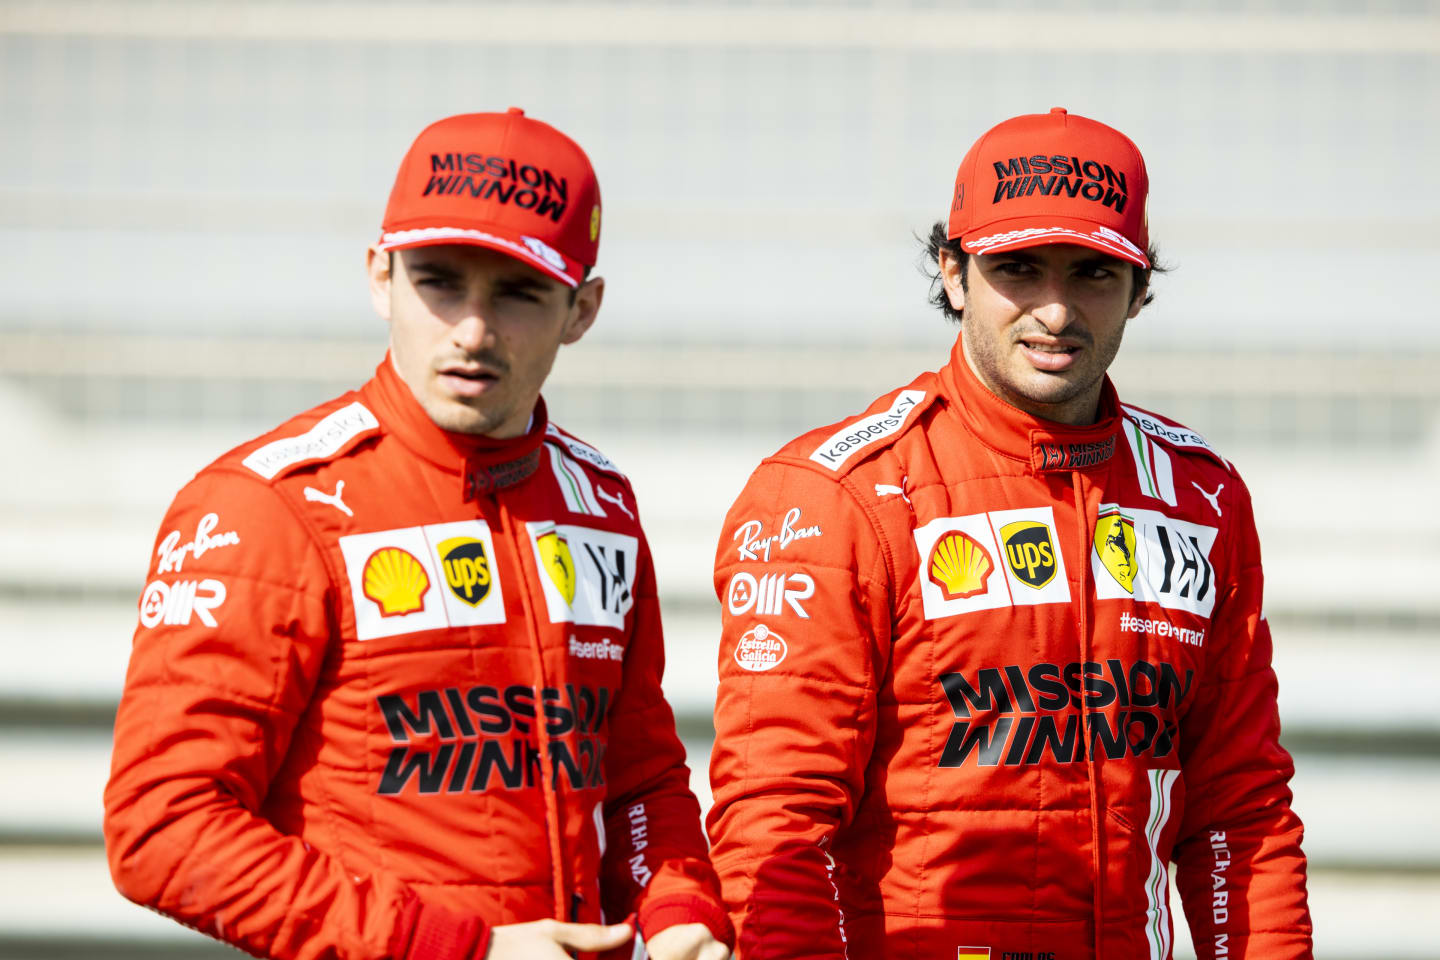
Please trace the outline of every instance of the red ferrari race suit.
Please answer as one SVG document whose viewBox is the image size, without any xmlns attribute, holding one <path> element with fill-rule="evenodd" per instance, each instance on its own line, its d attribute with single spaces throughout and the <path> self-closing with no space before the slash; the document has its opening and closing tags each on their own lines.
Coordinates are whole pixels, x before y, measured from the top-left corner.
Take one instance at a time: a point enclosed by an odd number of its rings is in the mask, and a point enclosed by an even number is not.
<svg viewBox="0 0 1440 960">
<path fill-rule="evenodd" d="M 105 797 L 107 855 L 116 884 L 127 897 L 254 954 L 278 958 L 471 958 L 485 955 L 489 925 L 541 919 L 617 922 L 636 912 L 642 932 L 701 921 L 721 940 L 731 941 L 670 707 L 661 694 L 663 648 L 653 566 L 628 481 L 605 456 L 547 422 L 542 401 L 525 436 L 507 442 L 447 433 L 431 422 L 386 358 L 370 382 L 219 458 L 179 493 L 160 528 L 116 724 L 112 773 Z"/>
<path fill-rule="evenodd" d="M 1291 758 L 1280 746 L 1269 630 L 1262 611 L 1262 568 L 1248 493 L 1232 467 L 1192 431 L 1119 402 L 1108 379 L 1094 426 L 1070 427 L 1032 417 L 994 397 L 970 372 L 958 345 L 947 366 L 877 400 L 863 416 L 804 435 L 759 465 L 728 517 L 718 545 L 715 584 L 724 608 L 710 814 L 712 853 L 745 960 L 780 958 L 1169 958 L 1171 951 L 1168 863 L 1178 864 L 1178 885 L 1199 957 L 1298 958 L 1311 956 L 1301 824 L 1290 809 Z"/>
</svg>

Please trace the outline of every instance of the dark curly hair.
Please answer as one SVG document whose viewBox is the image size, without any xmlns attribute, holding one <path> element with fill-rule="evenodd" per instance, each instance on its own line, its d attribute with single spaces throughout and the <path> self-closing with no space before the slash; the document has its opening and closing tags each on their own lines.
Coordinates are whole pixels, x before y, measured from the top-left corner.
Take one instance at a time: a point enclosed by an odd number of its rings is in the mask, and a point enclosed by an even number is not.
<svg viewBox="0 0 1440 960">
<path fill-rule="evenodd" d="M 925 272 L 931 281 L 929 300 L 949 320 L 959 324 L 963 318 L 963 311 L 955 309 L 950 303 L 944 288 L 939 266 L 940 251 L 944 250 L 961 263 L 961 287 L 968 292 L 968 268 L 969 254 L 962 249 L 960 239 L 948 239 L 947 223 L 942 220 L 935 222 L 924 242 L 930 266 Z M 1167 273 L 1170 267 L 1158 261 L 1158 248 L 1152 242 L 1147 248 L 1147 256 L 1153 266 L 1147 269 L 1131 264 L 1134 291 L 1146 291 L 1141 306 L 1147 305 L 1153 301 L 1155 295 L 1148 289 L 1152 273 Z"/>
</svg>

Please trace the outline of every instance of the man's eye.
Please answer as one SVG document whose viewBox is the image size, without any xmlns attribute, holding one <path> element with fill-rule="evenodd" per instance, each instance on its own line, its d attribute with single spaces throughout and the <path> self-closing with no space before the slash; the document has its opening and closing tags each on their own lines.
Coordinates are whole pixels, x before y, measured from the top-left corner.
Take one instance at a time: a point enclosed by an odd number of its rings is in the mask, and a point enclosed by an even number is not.
<svg viewBox="0 0 1440 960">
<path fill-rule="evenodd" d="M 997 265 L 996 270 L 1008 276 L 1022 276 L 1028 274 L 1031 270 L 1031 265 L 1019 262 L 1005 262 Z"/>
<path fill-rule="evenodd" d="M 446 289 L 453 288 L 454 284 L 453 280 L 447 278 L 431 277 L 421 277 L 416 281 L 416 285 L 438 289 Z"/>
<path fill-rule="evenodd" d="M 498 297 L 516 300 L 524 302 L 539 303 L 539 297 L 532 292 L 521 290 L 505 290 L 499 292 Z"/>
</svg>

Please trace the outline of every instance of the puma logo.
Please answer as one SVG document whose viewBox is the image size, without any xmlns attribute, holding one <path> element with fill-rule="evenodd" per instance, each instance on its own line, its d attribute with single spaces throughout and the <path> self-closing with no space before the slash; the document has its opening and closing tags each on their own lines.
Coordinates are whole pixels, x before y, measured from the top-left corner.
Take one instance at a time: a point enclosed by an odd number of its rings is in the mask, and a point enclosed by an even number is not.
<svg viewBox="0 0 1440 960">
<path fill-rule="evenodd" d="M 881 497 L 889 495 L 899 495 L 905 502 L 913 507 L 906 491 L 904 488 L 908 483 L 908 475 L 904 475 L 900 486 L 889 484 L 876 483 L 874 486 L 876 496 Z"/>
<path fill-rule="evenodd" d="M 1218 497 L 1220 493 L 1224 488 L 1224 483 L 1220 484 L 1213 494 L 1206 491 L 1192 480 L 1192 484 L 1210 504 L 1218 516 L 1224 516 L 1218 503 Z"/>
<path fill-rule="evenodd" d="M 625 504 L 621 495 L 612 495 L 608 493 L 601 487 L 597 484 L 595 488 L 597 495 L 603 499 L 614 504 L 622 511 L 633 520 L 635 520 L 635 516 Z"/>
<path fill-rule="evenodd" d="M 338 509 L 348 516 L 353 517 L 353 512 L 342 500 L 343 487 L 346 483 L 342 480 L 337 482 L 335 494 L 328 494 L 309 486 L 304 487 L 303 492 L 306 500 L 328 504 Z"/>
</svg>

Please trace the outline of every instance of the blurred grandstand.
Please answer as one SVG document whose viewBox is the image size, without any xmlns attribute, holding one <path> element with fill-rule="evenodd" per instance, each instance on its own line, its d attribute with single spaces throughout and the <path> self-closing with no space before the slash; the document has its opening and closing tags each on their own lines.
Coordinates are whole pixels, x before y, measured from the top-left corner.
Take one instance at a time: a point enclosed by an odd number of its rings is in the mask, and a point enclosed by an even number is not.
<svg viewBox="0 0 1440 960">
<path fill-rule="evenodd" d="M 1123 396 L 1195 427 L 1241 468 L 1254 494 L 1266 561 L 1285 741 L 1296 757 L 1295 807 L 1306 822 L 1318 956 L 1330 960 L 1440 957 L 1432 911 L 1440 896 L 1440 514 L 1432 508 L 1440 465 L 1440 353 L 1432 337 L 1440 295 L 1440 190 L 1424 168 L 1440 149 L 1440 125 L 1420 119 L 1440 105 L 1440 5 L 1430 0 L 1201 2 L 1042 0 L 987 6 L 901 0 L 529 4 L 0 0 L 0 450 L 0 632 L 6 663 L 0 682 L 0 958 L 219 957 L 231 952 L 123 901 L 111 890 L 98 831 L 110 733 L 151 540 L 171 493 L 218 452 L 363 379 L 383 353 L 384 331 L 367 306 L 360 266 L 401 152 L 423 124 L 447 113 L 519 105 L 573 134 L 591 152 L 606 195 L 601 271 L 611 283 L 598 328 L 562 355 L 547 395 L 554 418 L 607 452 L 633 477 L 659 564 L 670 660 L 667 676 L 703 799 L 718 614 L 708 574 L 722 515 L 756 461 L 800 430 L 858 411 L 876 394 L 942 362 L 956 332 L 927 307 L 915 238 L 940 212 L 960 154 L 993 121 L 1059 104 L 1120 126 L 1145 149 L 1153 179 L 1151 227 L 1175 269 L 1133 328 L 1113 374 Z"/>
</svg>

